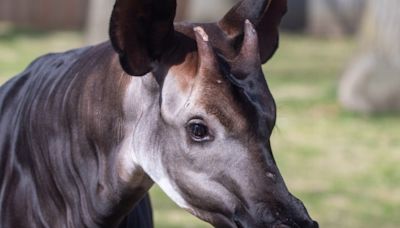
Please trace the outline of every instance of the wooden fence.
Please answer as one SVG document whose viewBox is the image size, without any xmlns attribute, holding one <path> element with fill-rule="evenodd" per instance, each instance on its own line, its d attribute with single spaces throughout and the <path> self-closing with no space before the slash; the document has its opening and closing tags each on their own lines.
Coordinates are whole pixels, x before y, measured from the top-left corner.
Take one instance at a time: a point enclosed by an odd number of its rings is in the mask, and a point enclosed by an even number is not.
<svg viewBox="0 0 400 228">
<path fill-rule="evenodd" d="M 0 20 L 10 22 L 18 26 L 42 29 L 79 29 L 84 27 L 88 9 L 88 0 L 0 0 Z"/>
</svg>

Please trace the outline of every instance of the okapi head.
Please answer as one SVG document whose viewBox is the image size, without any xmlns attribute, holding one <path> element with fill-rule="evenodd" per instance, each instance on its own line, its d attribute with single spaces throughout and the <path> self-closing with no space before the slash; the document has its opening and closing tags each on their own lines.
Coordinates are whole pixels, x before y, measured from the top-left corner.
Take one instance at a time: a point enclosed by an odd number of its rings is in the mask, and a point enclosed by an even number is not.
<svg viewBox="0 0 400 228">
<path fill-rule="evenodd" d="M 140 92 L 144 96 L 152 96 L 152 103 L 144 105 L 140 113 L 132 112 L 131 115 L 142 119 L 128 134 L 134 135 L 128 143 L 132 151 L 127 152 L 121 165 L 121 175 L 125 181 L 134 181 L 136 174 L 148 175 L 155 182 L 180 206 L 193 214 L 217 227 L 318 227 L 317 223 L 312 220 L 301 202 L 290 194 L 280 174 L 273 157 L 269 139 L 275 124 L 276 116 L 276 106 L 263 75 L 262 66 L 274 53 L 278 45 L 278 25 L 286 10 L 286 0 L 243 0 L 231 9 L 219 22 L 207 24 L 174 23 L 176 0 L 117 0 L 113 11 L 110 28 L 110 34 L 112 45 L 119 55 L 121 65 L 125 72 L 133 76 L 156 81 L 156 87 L 143 83 L 142 88 L 147 89 L 148 93 Z M 127 118 L 129 122 L 130 109 L 127 103 Z"/>
</svg>

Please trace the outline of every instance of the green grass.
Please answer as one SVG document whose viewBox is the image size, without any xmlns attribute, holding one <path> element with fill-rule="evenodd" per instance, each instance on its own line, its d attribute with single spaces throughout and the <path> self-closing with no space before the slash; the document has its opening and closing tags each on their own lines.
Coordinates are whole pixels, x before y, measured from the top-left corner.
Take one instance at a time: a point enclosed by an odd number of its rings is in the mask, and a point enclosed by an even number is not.
<svg viewBox="0 0 400 228">
<path fill-rule="evenodd" d="M 328 41 L 309 38 L 302 36 L 292 36 L 284 35 L 281 43 L 281 47 L 274 58 L 265 67 L 267 80 L 278 104 L 278 117 L 277 126 L 272 138 L 274 153 L 281 171 L 291 191 L 304 202 L 313 218 L 319 221 L 322 227 L 375 228 L 394 228 L 400 225 L 400 128 L 399 116 L 395 114 L 386 114 L 370 116 L 354 114 L 344 111 L 337 102 L 336 91 L 339 77 L 355 49 L 354 43 L 350 40 L 334 40 Z M 27 64 L 40 54 L 64 50 L 82 45 L 81 35 L 76 33 L 44 33 L 17 31 L 3 28 L 0 32 L 0 83 L 24 69 Z M 173 227 L 209 227 L 209 226 L 180 209 L 165 196 L 158 187 L 154 187 L 151 192 L 154 206 L 156 227 L 166 228 Z"/>
<path fill-rule="evenodd" d="M 350 40 L 328 41 L 301 37 L 284 37 L 280 50 L 272 61 L 265 67 L 270 86 L 278 104 L 278 116 L 277 127 L 272 139 L 276 159 L 290 189 L 303 200 L 313 217 L 319 221 L 322 227 L 398 227 L 400 223 L 400 172 L 399 166 L 400 158 L 400 131 L 399 116 L 394 114 L 366 116 L 346 112 L 338 105 L 336 91 L 340 76 L 356 46 Z"/>
<path fill-rule="evenodd" d="M 20 30 L 13 28 L 3 24 L 0 24 L 0 83 L 4 82 L 12 75 L 14 75 L 20 72 L 33 60 L 41 55 L 51 52 L 58 52 L 66 50 L 70 48 L 79 47 L 83 42 L 82 36 L 77 33 L 65 32 L 46 33 L 34 31 Z"/>
</svg>

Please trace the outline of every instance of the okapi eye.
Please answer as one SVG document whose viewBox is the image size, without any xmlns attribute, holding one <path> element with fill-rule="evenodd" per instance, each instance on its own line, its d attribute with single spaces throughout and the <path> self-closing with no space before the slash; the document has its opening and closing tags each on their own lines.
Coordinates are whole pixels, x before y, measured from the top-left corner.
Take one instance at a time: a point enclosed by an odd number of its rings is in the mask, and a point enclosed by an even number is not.
<svg viewBox="0 0 400 228">
<path fill-rule="evenodd" d="M 187 129 L 188 133 L 192 139 L 193 140 L 197 142 L 201 142 L 205 141 L 210 140 L 210 137 L 208 127 L 199 120 L 193 120 L 192 122 L 191 120 L 187 126 Z"/>
</svg>

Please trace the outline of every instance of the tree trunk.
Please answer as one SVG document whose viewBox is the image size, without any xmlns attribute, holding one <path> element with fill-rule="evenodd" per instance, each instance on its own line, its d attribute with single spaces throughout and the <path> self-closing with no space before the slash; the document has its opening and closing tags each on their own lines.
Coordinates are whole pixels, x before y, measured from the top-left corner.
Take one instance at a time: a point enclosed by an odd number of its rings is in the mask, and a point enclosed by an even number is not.
<svg viewBox="0 0 400 228">
<path fill-rule="evenodd" d="M 94 44 L 102 42 L 108 39 L 109 19 L 110 20 L 112 9 L 115 1 L 107 0 L 89 0 L 88 15 L 86 26 L 86 44 Z"/>
<path fill-rule="evenodd" d="M 308 7 L 307 6 L 308 1 L 306 0 L 288 0 L 288 11 L 284 17 L 282 19 L 281 26 L 284 30 L 296 32 L 304 32 L 306 25 L 307 12 L 306 12 Z"/>
<path fill-rule="evenodd" d="M 188 15 L 187 9 L 188 9 L 189 4 L 189 0 L 177 0 L 177 10 L 176 14 L 175 21 L 182 21 L 186 19 Z"/>
<path fill-rule="evenodd" d="M 183 1 L 187 1 L 188 7 L 187 12 L 188 12 L 185 19 L 188 20 L 198 22 L 213 22 L 222 18 L 235 3 L 240 0 L 181 0 Z"/>
<path fill-rule="evenodd" d="M 339 97 L 341 102 L 346 108 L 350 110 L 368 113 L 375 112 L 400 111 L 400 24 L 400 0 L 369 0 L 368 7 L 364 19 L 360 38 L 361 50 L 344 74 L 339 89 Z"/>
<path fill-rule="evenodd" d="M 316 36 L 325 37 L 339 37 L 350 34 L 354 34 L 358 27 L 362 17 L 362 13 L 365 7 L 365 0 L 308 0 L 308 29 L 310 33 Z"/>
</svg>

